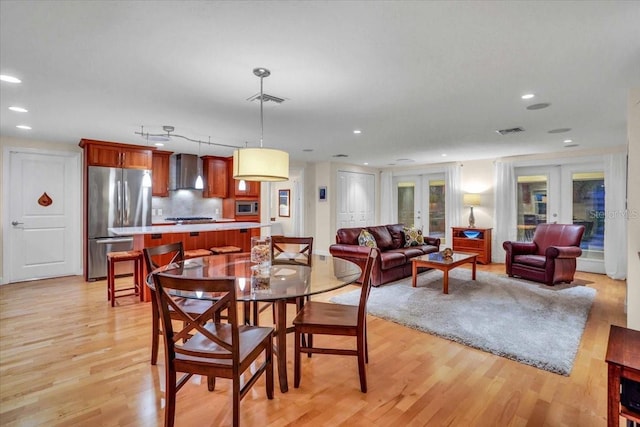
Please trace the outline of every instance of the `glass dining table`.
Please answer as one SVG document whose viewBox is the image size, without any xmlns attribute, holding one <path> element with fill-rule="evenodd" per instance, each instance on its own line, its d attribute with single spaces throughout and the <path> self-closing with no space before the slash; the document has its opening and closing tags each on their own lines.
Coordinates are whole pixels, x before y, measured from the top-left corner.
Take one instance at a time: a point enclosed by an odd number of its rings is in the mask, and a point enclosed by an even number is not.
<svg viewBox="0 0 640 427">
<path fill-rule="evenodd" d="M 236 285 L 236 297 L 238 302 L 244 302 L 244 320 L 248 323 L 250 317 L 248 307 L 250 302 L 273 302 L 275 306 L 275 343 L 274 354 L 276 355 L 280 388 L 283 393 L 288 391 L 286 353 L 287 320 L 286 316 L 287 300 L 294 298 L 311 296 L 335 290 L 355 282 L 361 276 L 361 269 L 355 263 L 330 256 L 312 255 L 312 268 L 306 265 L 277 261 L 268 266 L 258 266 L 252 262 L 248 253 L 205 256 L 169 264 L 154 270 L 147 278 L 147 286 L 154 288 L 152 274 L 159 272 L 176 277 L 197 278 L 204 280 L 223 277 L 234 277 Z M 216 296 L 201 292 L 176 292 L 176 296 L 187 298 L 216 300 Z"/>
</svg>

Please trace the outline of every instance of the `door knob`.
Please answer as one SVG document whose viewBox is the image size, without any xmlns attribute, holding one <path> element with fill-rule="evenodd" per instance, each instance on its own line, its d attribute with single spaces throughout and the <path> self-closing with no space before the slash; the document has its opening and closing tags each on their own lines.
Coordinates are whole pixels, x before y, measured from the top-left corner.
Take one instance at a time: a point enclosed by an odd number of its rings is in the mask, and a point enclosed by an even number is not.
<svg viewBox="0 0 640 427">
<path fill-rule="evenodd" d="M 16 221 L 12 221 L 11 223 L 14 227 L 15 226 L 19 225 L 24 224 L 24 223 Z"/>
</svg>

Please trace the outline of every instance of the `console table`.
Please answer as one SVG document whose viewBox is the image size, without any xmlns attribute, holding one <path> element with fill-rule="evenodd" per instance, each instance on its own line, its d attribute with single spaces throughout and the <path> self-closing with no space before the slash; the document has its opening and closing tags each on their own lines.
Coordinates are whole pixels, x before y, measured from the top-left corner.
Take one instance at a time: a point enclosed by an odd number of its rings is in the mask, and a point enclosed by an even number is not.
<svg viewBox="0 0 640 427">
<path fill-rule="evenodd" d="M 625 328 L 614 325 L 611 325 L 606 356 L 606 361 L 608 365 L 608 420 L 607 425 L 610 427 L 618 427 L 620 422 L 620 416 L 636 423 L 640 423 L 640 413 L 620 406 L 620 378 L 627 378 L 633 381 L 640 382 L 640 331 Z"/>
<path fill-rule="evenodd" d="M 452 248 L 454 251 L 465 252 L 469 252 L 478 254 L 477 261 L 482 264 L 487 264 L 491 263 L 491 245 L 492 240 L 491 236 L 492 228 L 480 228 L 458 227 L 452 227 Z M 469 237 L 465 235 L 465 231 L 474 232 L 478 232 L 477 237 Z"/>
</svg>

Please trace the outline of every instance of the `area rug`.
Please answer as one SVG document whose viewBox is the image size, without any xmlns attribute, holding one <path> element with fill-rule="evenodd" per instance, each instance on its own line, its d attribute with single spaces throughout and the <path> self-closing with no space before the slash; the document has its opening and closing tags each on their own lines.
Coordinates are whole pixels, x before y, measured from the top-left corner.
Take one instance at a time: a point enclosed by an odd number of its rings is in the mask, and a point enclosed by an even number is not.
<svg viewBox="0 0 640 427">
<path fill-rule="evenodd" d="M 477 281 L 471 280 L 471 270 L 459 268 L 449 272 L 449 294 L 442 294 L 442 271 L 431 270 L 419 275 L 416 289 L 411 286 L 411 278 L 372 288 L 367 308 L 369 314 L 384 319 L 545 370 L 564 375 L 570 374 L 585 325 L 596 291 L 592 288 L 567 284 L 550 287 L 533 282 L 511 278 L 507 276 L 477 271 Z M 360 291 L 356 290 L 333 297 L 331 301 L 337 303 L 357 305 Z"/>
</svg>

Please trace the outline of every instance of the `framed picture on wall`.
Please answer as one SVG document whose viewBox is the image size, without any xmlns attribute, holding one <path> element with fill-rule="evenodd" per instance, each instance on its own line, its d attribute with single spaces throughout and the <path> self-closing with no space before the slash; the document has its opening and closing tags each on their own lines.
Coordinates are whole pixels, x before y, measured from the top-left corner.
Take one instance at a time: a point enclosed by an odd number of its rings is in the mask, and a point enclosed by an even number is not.
<svg viewBox="0 0 640 427">
<path fill-rule="evenodd" d="M 319 201 L 326 201 L 327 199 L 327 188 L 326 186 L 322 186 L 320 187 L 319 188 Z"/>
<path fill-rule="evenodd" d="M 290 217 L 290 191 L 288 188 L 283 190 L 278 190 L 278 212 L 280 217 Z"/>
</svg>

